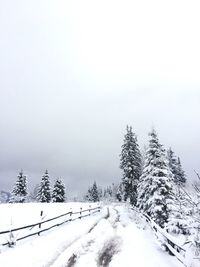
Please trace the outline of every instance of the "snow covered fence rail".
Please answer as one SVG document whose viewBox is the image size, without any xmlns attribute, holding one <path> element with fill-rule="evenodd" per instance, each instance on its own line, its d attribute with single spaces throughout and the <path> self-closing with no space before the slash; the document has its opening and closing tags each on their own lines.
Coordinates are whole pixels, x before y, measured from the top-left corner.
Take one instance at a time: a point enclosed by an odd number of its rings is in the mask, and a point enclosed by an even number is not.
<svg viewBox="0 0 200 267">
<path fill-rule="evenodd" d="M 0 231 L 0 236 L 5 236 L 5 238 L 6 242 L 1 243 L 0 246 L 5 246 L 12 247 L 16 245 L 16 242 L 30 237 L 33 236 L 38 235 L 38 236 L 42 233 L 64 224 L 68 222 L 70 222 L 89 216 L 98 212 L 100 212 L 101 208 L 100 206 L 99 206 L 92 208 L 89 205 L 89 209 L 85 209 L 83 210 L 81 206 L 80 211 L 74 211 L 76 212 L 70 211 L 62 214 L 49 219 L 48 219 L 35 223 L 20 227 L 14 228 L 10 230 Z M 18 236 L 20 235 L 16 233 L 23 233 L 24 230 L 26 230 L 26 234 L 24 235 Z M 35 231 L 33 231 L 38 225 L 39 230 Z M 45 228 L 41 229 L 41 225 L 45 225 Z M 54 222 L 53 224 L 50 224 L 50 222 Z M 73 215 L 78 215 L 74 217 L 73 216 Z M 62 219 L 64 220 L 59 220 Z"/>
<path fill-rule="evenodd" d="M 146 220 L 150 225 L 152 229 L 155 233 L 158 240 L 162 242 L 162 246 L 164 246 L 166 250 L 170 252 L 170 254 L 174 255 L 185 267 L 189 267 L 191 266 L 189 260 L 191 259 L 187 258 L 187 253 L 186 249 L 182 247 L 178 239 L 172 236 L 165 230 L 158 225 L 146 214 L 142 213 L 136 209 L 132 208 L 134 211 L 138 212 L 141 216 L 145 218 Z"/>
<path fill-rule="evenodd" d="M 184 266 L 189 267 L 187 263 L 186 256 L 186 249 L 182 247 L 178 240 L 165 231 L 165 230 L 155 223 L 147 214 L 143 214 L 143 215 L 147 220 L 150 223 L 151 227 L 156 234 L 157 238 L 162 240 L 159 241 L 162 241 L 162 245 L 166 248 L 166 250 L 170 252 L 170 254 L 174 255 Z M 161 236 L 160 237 L 158 236 L 158 232 Z"/>
</svg>

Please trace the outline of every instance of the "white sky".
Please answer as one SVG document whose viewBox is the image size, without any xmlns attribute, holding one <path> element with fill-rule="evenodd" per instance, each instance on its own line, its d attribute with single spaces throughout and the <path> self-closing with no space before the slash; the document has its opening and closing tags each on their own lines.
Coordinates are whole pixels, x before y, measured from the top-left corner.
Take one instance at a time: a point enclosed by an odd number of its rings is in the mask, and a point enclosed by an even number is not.
<svg viewBox="0 0 200 267">
<path fill-rule="evenodd" d="M 1 149 L 0 188 L 9 188 L 16 178 L 18 170 L 22 167 L 33 179 L 32 183 L 39 182 L 43 170 L 48 168 L 52 176 L 62 176 L 69 188 L 75 191 L 87 187 L 88 183 L 95 179 L 103 184 L 120 179 L 119 162 L 118 156 L 126 124 L 132 124 L 142 146 L 147 141 L 147 133 L 153 124 L 157 128 L 162 144 L 171 146 L 180 157 L 189 176 L 193 176 L 193 169 L 199 170 L 199 156 L 200 146 L 198 142 L 200 131 L 199 121 L 200 107 L 200 36 L 199 32 L 200 20 L 200 1 L 108 1 L 86 1 L 42 0 L 28 1 L 0 0 L 0 114 L 1 130 L 0 141 Z"/>
</svg>

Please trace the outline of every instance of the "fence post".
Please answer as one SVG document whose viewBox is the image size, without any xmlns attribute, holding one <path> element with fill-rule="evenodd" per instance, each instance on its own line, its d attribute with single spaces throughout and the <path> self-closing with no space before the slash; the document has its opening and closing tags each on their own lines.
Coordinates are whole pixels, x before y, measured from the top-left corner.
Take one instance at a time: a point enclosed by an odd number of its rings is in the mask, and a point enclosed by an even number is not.
<svg viewBox="0 0 200 267">
<path fill-rule="evenodd" d="M 10 231 L 9 236 L 8 246 L 12 248 L 13 247 L 16 245 L 16 240 L 12 231 Z"/>
<path fill-rule="evenodd" d="M 43 210 L 41 210 L 40 215 L 41 220 L 42 222 Z M 39 229 L 41 229 L 41 223 L 39 223 Z M 38 235 L 40 235 L 40 232 L 38 232 Z"/>
<path fill-rule="evenodd" d="M 91 205 L 89 205 L 89 217 L 91 214 Z"/>
<path fill-rule="evenodd" d="M 82 217 L 82 207 L 80 207 L 80 220 Z"/>
<path fill-rule="evenodd" d="M 70 222 L 72 220 L 72 216 L 73 212 L 72 213 L 72 208 L 70 208 Z"/>
</svg>

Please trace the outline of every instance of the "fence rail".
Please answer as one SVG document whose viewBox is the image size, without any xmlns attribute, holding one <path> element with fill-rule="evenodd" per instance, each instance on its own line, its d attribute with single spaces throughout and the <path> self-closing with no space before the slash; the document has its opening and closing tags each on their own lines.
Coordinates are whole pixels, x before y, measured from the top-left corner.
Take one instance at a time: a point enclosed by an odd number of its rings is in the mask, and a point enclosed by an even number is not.
<svg viewBox="0 0 200 267">
<path fill-rule="evenodd" d="M 181 246 L 181 244 L 179 244 L 178 240 L 175 240 L 175 238 L 171 236 L 163 229 L 152 220 L 147 214 L 143 214 L 143 215 L 147 220 L 150 223 L 151 227 L 156 234 L 158 231 L 159 235 L 160 233 L 164 239 L 164 244 L 163 244 L 168 251 L 173 255 L 186 267 L 188 267 L 187 263 L 185 261 L 185 257 L 186 249 Z"/>
<path fill-rule="evenodd" d="M 6 242 L 0 244 L 0 246 L 7 246 L 12 247 L 16 245 L 16 242 L 25 239 L 36 235 L 40 235 L 42 233 L 50 230 L 54 228 L 62 225 L 68 222 L 70 222 L 87 217 L 98 212 L 100 212 L 101 208 L 100 206 L 96 206 L 98 207 L 82 210 L 84 209 L 80 208 L 80 211 L 74 211 L 76 212 L 71 211 L 54 217 L 49 219 L 44 220 L 36 223 L 27 225 L 9 230 L 3 231 L 0 232 L 0 236 L 3 235 L 9 234 L 9 237 L 8 237 Z M 14 233 L 17 232 L 27 229 L 30 230 L 35 229 L 33 228 L 39 226 L 39 230 L 30 233 L 22 236 L 18 238 L 15 238 Z M 62 221 L 60 221 L 52 225 L 47 226 L 43 229 L 41 229 L 42 224 L 43 225 L 47 225 L 48 223 L 59 219 L 65 217 L 65 216 L 69 216 L 69 217 Z M 74 218 L 73 219 L 72 215 L 79 215 Z"/>
<path fill-rule="evenodd" d="M 170 254 L 175 256 L 185 267 L 189 267 L 190 265 L 188 262 L 187 255 L 187 251 L 180 243 L 178 239 L 172 236 L 165 230 L 158 225 L 146 214 L 142 213 L 136 209 L 134 208 L 131 209 L 135 211 L 138 213 L 144 218 L 145 218 L 154 232 L 158 239 L 159 239 L 158 233 L 162 236 L 161 240 L 160 240 Z"/>
</svg>

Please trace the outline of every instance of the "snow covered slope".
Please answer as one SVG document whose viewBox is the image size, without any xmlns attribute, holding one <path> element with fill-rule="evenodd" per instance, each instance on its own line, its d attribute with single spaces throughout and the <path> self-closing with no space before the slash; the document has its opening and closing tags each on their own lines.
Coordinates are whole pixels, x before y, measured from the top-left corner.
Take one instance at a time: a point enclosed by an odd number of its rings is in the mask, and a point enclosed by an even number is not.
<svg viewBox="0 0 200 267">
<path fill-rule="evenodd" d="M 182 267 L 183 265 L 175 258 L 162 251 L 156 243 L 151 232 L 143 229 L 139 221 L 137 222 L 133 212 L 127 207 L 114 204 L 103 208 L 101 212 L 89 217 L 83 219 L 68 223 L 38 237 L 31 238 L 18 243 L 16 247 L 12 248 L 2 249 L 0 256 L 0 266 L 7 267 L 73 267 L 71 266 L 84 267 L 106 266 L 115 267 L 131 267 L 135 266 L 142 267 Z M 42 208 L 48 216 L 57 215 L 70 207 L 80 209 L 80 203 L 71 203 L 69 204 L 31 204 L 13 205 L 12 208 L 15 213 L 14 220 L 19 225 L 21 220 L 21 224 L 26 224 L 27 221 L 36 220 L 41 209 Z M 2 209 L 0 205 L 0 214 L 8 212 L 5 205 Z M 23 212 L 23 216 L 19 216 L 22 212 L 23 208 L 28 210 L 26 216 Z M 0 226 L 6 228 L 6 220 L 3 215 L 4 220 Z M 82 206 L 88 207 L 89 204 L 82 204 Z M 9 216 L 13 212 L 9 211 Z"/>
</svg>

